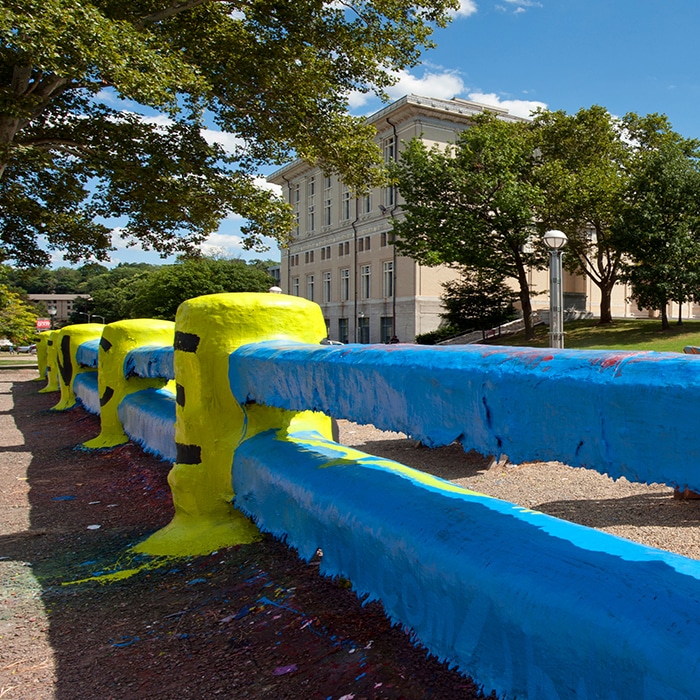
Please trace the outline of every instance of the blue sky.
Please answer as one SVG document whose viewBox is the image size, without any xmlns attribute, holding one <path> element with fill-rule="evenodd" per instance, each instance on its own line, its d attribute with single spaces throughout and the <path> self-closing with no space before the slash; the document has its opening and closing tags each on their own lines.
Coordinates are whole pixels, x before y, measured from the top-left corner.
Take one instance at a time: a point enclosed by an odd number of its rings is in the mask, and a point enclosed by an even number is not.
<svg viewBox="0 0 700 700">
<path fill-rule="evenodd" d="M 445 98 L 457 97 L 507 107 L 512 113 L 526 115 L 536 106 L 572 113 L 595 104 L 605 106 L 612 114 L 621 116 L 630 111 L 645 114 L 655 112 L 667 114 L 675 130 L 687 137 L 700 137 L 700 0 L 461 0 L 461 8 L 448 27 L 433 34 L 437 48 L 425 53 L 421 64 L 401 75 L 389 94 L 394 100 L 408 93 Z M 276 246 L 264 255 L 241 250 L 238 219 L 225 220 L 217 234 L 212 237 L 205 248 L 248 259 L 255 257 L 278 258 Z M 113 262 L 163 262 L 158 256 L 134 248 L 115 251 Z M 350 101 L 355 114 L 370 114 L 383 106 L 378 100 L 357 95 Z M 212 134 L 212 138 L 225 142 L 228 136 Z"/>
</svg>

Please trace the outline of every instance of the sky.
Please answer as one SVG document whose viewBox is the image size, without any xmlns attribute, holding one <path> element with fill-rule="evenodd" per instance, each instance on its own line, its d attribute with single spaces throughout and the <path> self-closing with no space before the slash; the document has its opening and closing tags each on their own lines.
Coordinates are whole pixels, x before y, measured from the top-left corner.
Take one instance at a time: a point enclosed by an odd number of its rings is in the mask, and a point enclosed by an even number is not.
<svg viewBox="0 0 700 700">
<path fill-rule="evenodd" d="M 511 113 L 526 116 L 537 107 L 573 113 L 593 105 L 601 105 L 614 115 L 660 113 L 667 114 L 674 129 L 685 137 L 700 138 L 700 0 L 461 0 L 461 6 L 450 25 L 433 33 L 436 48 L 424 53 L 421 64 L 397 76 L 398 83 L 388 91 L 393 101 L 409 93 L 438 98 L 456 97 L 508 108 Z M 216 251 L 243 258 L 280 258 L 276 245 L 263 254 L 244 251 L 240 245 L 240 219 L 226 219 L 204 247 L 205 251 Z M 134 247 L 115 251 L 112 263 L 141 261 L 157 263 L 168 262 Z M 368 115 L 383 107 L 379 99 L 353 94 L 350 107 L 355 115 Z M 211 132 L 210 138 L 223 142 L 232 137 Z"/>
</svg>

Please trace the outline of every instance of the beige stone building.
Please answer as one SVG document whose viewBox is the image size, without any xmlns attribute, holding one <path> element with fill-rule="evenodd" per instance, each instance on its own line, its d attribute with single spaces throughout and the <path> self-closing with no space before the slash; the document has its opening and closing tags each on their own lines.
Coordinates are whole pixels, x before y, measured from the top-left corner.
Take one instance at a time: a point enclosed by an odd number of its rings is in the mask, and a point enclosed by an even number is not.
<svg viewBox="0 0 700 700">
<path fill-rule="evenodd" d="M 416 335 L 436 329 L 440 324 L 442 283 L 455 277 L 455 271 L 446 267 L 432 268 L 421 266 L 411 259 L 397 254 L 390 236 L 392 218 L 401 214 L 395 188 L 376 188 L 370 195 L 356 199 L 337 177 L 324 177 L 319 168 L 297 161 L 275 172 L 268 180 L 282 187 L 295 212 L 297 225 L 290 248 L 282 251 L 280 286 L 284 292 L 313 300 L 322 307 L 331 339 L 347 342 L 388 342 L 394 335 L 404 342 L 412 342 Z M 377 137 L 387 161 L 394 160 L 402 143 L 420 136 L 428 145 L 454 143 L 459 132 L 468 127 L 473 116 L 488 110 L 507 120 L 516 119 L 505 111 L 458 99 L 444 100 L 407 95 L 368 118 L 377 130 Z"/>
<path fill-rule="evenodd" d="M 322 307 L 331 340 L 367 343 L 388 342 L 394 335 L 402 342 L 412 342 L 417 335 L 436 329 L 440 324 L 442 284 L 457 274 L 449 267 L 429 268 L 396 253 L 390 236 L 392 218 L 401 216 L 400 201 L 395 188 L 376 188 L 370 195 L 356 199 L 337 177 L 326 177 L 319 168 L 298 160 L 276 171 L 267 179 L 281 187 L 294 210 L 296 225 L 291 246 L 281 251 L 280 284 L 283 292 L 313 300 Z M 377 139 L 387 161 L 395 159 L 402 143 L 419 136 L 428 145 L 454 143 L 459 132 L 469 127 L 473 116 L 488 111 L 505 120 L 522 120 L 505 110 L 459 99 L 446 100 L 407 95 L 368 118 L 377 129 Z M 600 295 L 596 286 L 587 278 L 564 274 L 564 307 L 599 315 Z M 530 274 L 533 309 L 548 309 L 548 272 L 532 270 Z M 627 300 L 628 290 L 620 284 L 613 296 L 613 316 L 618 317 L 649 316 Z M 688 309 L 685 315 L 692 316 L 694 310 Z"/>
</svg>

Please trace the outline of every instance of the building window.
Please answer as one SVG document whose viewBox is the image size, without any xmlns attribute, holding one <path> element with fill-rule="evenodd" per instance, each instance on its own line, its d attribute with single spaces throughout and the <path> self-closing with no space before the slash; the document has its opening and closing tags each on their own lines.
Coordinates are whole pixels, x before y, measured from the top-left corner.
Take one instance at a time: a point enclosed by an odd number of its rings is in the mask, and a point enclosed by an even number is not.
<svg viewBox="0 0 700 700">
<path fill-rule="evenodd" d="M 307 197 L 311 198 L 314 197 L 315 193 L 315 177 L 313 176 L 308 179 L 307 184 Z"/>
<path fill-rule="evenodd" d="M 299 204 L 300 200 L 300 195 L 301 189 L 300 184 L 297 183 L 294 188 L 294 202 Z"/>
<path fill-rule="evenodd" d="M 294 220 L 295 222 L 294 227 L 296 236 L 298 236 L 300 231 L 300 214 L 298 211 L 294 213 Z"/>
<path fill-rule="evenodd" d="M 307 290 L 306 297 L 308 300 L 313 301 L 314 299 L 314 275 L 307 275 L 306 280 L 306 286 Z"/>
<path fill-rule="evenodd" d="M 350 204 L 351 200 L 350 191 L 346 188 L 342 191 L 341 212 L 341 220 L 346 221 L 351 218 L 351 209 Z"/>
<path fill-rule="evenodd" d="M 348 241 L 344 243 L 344 253 L 345 255 L 349 255 L 350 253 L 350 245 L 349 241 Z"/>
<path fill-rule="evenodd" d="M 340 271 L 340 301 L 349 301 L 350 295 L 350 268 L 345 268 Z"/>
<path fill-rule="evenodd" d="M 364 250 L 364 238 L 359 238 L 357 243 L 359 252 L 363 252 Z"/>
<path fill-rule="evenodd" d="M 349 324 L 347 318 L 338 318 L 338 339 L 339 341 L 347 344 L 349 341 Z"/>
<path fill-rule="evenodd" d="M 385 343 L 389 343 L 394 336 L 393 319 L 392 317 L 380 317 L 380 342 Z"/>
<path fill-rule="evenodd" d="M 327 190 L 331 188 L 332 184 L 332 178 L 329 176 L 325 176 L 324 179 L 324 188 Z"/>
<path fill-rule="evenodd" d="M 323 272 L 323 302 L 327 303 L 331 301 L 331 281 L 332 279 L 331 272 Z"/>
<path fill-rule="evenodd" d="M 383 145 L 384 157 L 385 163 L 389 164 L 396 161 L 396 143 L 395 138 L 392 136 L 384 140 Z"/>
<path fill-rule="evenodd" d="M 393 261 L 387 261 L 383 263 L 383 297 L 393 297 L 394 293 L 394 265 Z"/>
<path fill-rule="evenodd" d="M 297 296 L 297 298 L 300 294 L 300 282 L 299 277 L 295 277 L 292 281 L 292 295 Z"/>
<path fill-rule="evenodd" d="M 372 199 L 371 195 L 365 195 L 362 200 L 362 209 L 363 213 L 367 214 L 371 213 L 372 209 Z"/>
<path fill-rule="evenodd" d="M 358 318 L 358 343 L 368 344 L 370 341 L 370 333 L 369 318 L 362 316 Z"/>
<path fill-rule="evenodd" d="M 332 222 L 332 199 L 325 199 L 324 206 L 324 226 L 331 226 Z"/>
<path fill-rule="evenodd" d="M 363 265 L 360 269 L 360 283 L 361 299 L 369 299 L 371 296 L 371 265 Z"/>
<path fill-rule="evenodd" d="M 308 224 L 308 231 L 315 231 L 315 208 L 313 205 L 308 207 L 308 216 L 307 220 Z"/>
<path fill-rule="evenodd" d="M 384 203 L 387 208 L 393 208 L 396 203 L 396 189 L 394 186 L 390 186 L 384 189 Z"/>
<path fill-rule="evenodd" d="M 305 264 L 310 264 L 314 263 L 314 251 L 312 250 L 310 251 L 306 251 L 305 254 L 304 260 Z"/>
</svg>

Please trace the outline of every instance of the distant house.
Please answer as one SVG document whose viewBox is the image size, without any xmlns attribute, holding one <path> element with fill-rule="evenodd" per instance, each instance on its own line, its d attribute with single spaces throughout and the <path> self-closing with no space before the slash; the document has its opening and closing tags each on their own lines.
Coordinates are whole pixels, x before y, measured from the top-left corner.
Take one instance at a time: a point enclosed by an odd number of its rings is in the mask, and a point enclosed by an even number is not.
<svg viewBox="0 0 700 700">
<path fill-rule="evenodd" d="M 34 303 L 41 303 L 47 308 L 49 315 L 52 319 L 54 327 L 60 327 L 67 324 L 74 309 L 75 301 L 80 298 L 85 299 L 90 299 L 89 295 L 73 294 L 28 294 L 28 299 Z"/>
</svg>

